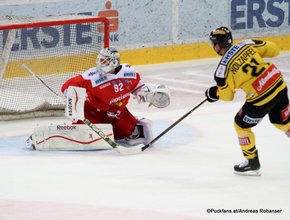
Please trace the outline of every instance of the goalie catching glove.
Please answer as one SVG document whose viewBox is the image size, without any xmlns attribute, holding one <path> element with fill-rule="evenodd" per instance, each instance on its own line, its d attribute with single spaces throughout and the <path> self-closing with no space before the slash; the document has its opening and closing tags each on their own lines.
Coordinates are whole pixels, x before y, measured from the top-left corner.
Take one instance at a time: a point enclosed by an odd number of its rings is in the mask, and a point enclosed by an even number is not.
<svg viewBox="0 0 290 220">
<path fill-rule="evenodd" d="M 149 107 L 152 105 L 158 108 L 163 108 L 169 106 L 170 102 L 170 92 L 168 88 L 164 85 L 159 85 L 155 88 L 150 88 L 147 86 L 142 87 L 136 94 L 136 96 L 138 103 L 142 103 L 147 102 L 149 103 Z"/>
</svg>

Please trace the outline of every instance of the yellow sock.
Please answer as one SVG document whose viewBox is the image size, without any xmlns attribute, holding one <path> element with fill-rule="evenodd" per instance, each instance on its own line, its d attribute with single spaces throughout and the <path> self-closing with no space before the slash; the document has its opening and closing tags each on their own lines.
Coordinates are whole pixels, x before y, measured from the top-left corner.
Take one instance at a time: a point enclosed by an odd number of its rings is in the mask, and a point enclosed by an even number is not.
<svg viewBox="0 0 290 220">
<path fill-rule="evenodd" d="M 273 124 L 275 127 L 284 132 L 285 132 L 285 133 L 290 139 L 290 122 L 288 122 L 288 123 L 284 125 L 280 124 Z"/>
<path fill-rule="evenodd" d="M 242 151 L 245 158 L 250 159 L 256 157 L 257 151 L 256 147 L 255 146 L 255 135 L 251 130 L 251 128 L 242 128 L 235 123 L 234 125 L 238 136 L 240 146 Z"/>
</svg>

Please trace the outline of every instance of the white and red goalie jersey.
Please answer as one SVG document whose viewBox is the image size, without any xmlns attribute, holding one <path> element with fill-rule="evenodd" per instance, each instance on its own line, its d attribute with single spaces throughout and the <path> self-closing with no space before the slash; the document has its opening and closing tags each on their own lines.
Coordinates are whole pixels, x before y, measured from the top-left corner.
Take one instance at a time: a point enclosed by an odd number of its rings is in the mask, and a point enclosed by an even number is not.
<svg viewBox="0 0 290 220">
<path fill-rule="evenodd" d="M 75 86 L 79 87 L 86 88 L 87 94 L 87 98 L 90 103 L 90 105 L 94 107 L 103 111 L 106 111 L 112 108 L 121 110 L 125 108 L 130 98 L 130 94 L 136 92 L 144 86 L 144 84 L 141 80 L 138 72 L 136 72 L 134 68 L 127 64 L 123 64 L 115 69 L 114 74 L 106 73 L 108 74 L 103 74 L 100 70 L 95 67 L 89 69 L 82 74 L 77 76 L 70 79 L 64 83 L 61 89 L 64 94 L 69 86 Z"/>
</svg>

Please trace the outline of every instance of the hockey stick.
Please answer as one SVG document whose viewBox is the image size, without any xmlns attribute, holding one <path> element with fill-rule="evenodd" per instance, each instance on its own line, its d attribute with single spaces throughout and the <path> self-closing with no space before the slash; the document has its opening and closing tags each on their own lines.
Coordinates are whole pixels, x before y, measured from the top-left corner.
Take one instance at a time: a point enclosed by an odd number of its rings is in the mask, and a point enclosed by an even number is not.
<svg viewBox="0 0 290 220">
<path fill-rule="evenodd" d="M 125 154 L 123 155 L 130 154 L 135 154 L 139 152 L 135 151 L 133 150 L 135 149 L 129 150 L 128 148 L 117 145 L 110 137 L 105 134 L 105 133 L 89 120 L 83 117 L 81 120 L 96 133 L 113 148 L 117 150 L 120 154 Z M 28 67 L 24 64 L 20 65 L 33 76 L 37 81 L 43 85 L 51 92 L 58 97 L 59 97 L 63 99 L 65 98 L 58 94 L 51 88 L 42 80 Z"/>
<path fill-rule="evenodd" d="M 134 147 L 124 147 L 119 145 L 115 142 L 100 129 L 94 124 L 87 119 L 85 118 L 84 117 L 83 122 L 88 126 L 95 132 L 104 140 L 113 148 L 117 150 L 120 154 L 125 155 L 141 153 L 142 151 L 139 150 L 138 146 Z"/>
<path fill-rule="evenodd" d="M 20 65 L 29 73 L 31 73 L 29 74 L 43 85 L 55 95 L 59 97 L 64 98 L 62 97 L 58 94 L 52 89 L 40 78 L 29 68 L 24 64 Z"/>
<path fill-rule="evenodd" d="M 179 123 L 190 114 L 207 101 L 207 98 L 204 98 L 200 103 L 195 106 L 188 112 L 181 117 L 171 125 L 162 132 L 150 142 L 147 144 L 143 146 L 135 146 L 137 147 L 133 150 L 135 151 L 134 153 L 140 153 L 142 152 L 152 145 L 164 135 Z M 133 154 L 133 152 L 131 153 Z"/>
</svg>

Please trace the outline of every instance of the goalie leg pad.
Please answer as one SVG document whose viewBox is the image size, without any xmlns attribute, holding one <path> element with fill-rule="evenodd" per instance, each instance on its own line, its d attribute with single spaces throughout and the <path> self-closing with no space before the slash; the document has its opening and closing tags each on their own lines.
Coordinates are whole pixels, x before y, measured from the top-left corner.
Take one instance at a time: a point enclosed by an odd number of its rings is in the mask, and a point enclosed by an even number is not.
<svg viewBox="0 0 290 220">
<path fill-rule="evenodd" d="M 117 143 L 124 146 L 134 146 L 139 144 L 143 144 L 145 145 L 152 141 L 153 139 L 153 137 L 151 125 L 151 121 L 145 118 L 140 118 L 142 119 L 138 119 L 136 126 L 134 130 L 130 136 L 126 138 L 116 141 L 116 143 Z"/>
<path fill-rule="evenodd" d="M 34 133 L 27 139 L 26 143 L 26 147 L 30 149 L 44 151 L 55 150 L 53 151 L 62 150 L 93 150 L 112 149 L 108 144 L 86 125 L 72 124 L 74 125 L 53 125 L 49 126 L 37 127 L 34 129 Z M 108 136 L 113 136 L 113 132 L 111 124 L 98 124 L 98 127 Z"/>
</svg>

